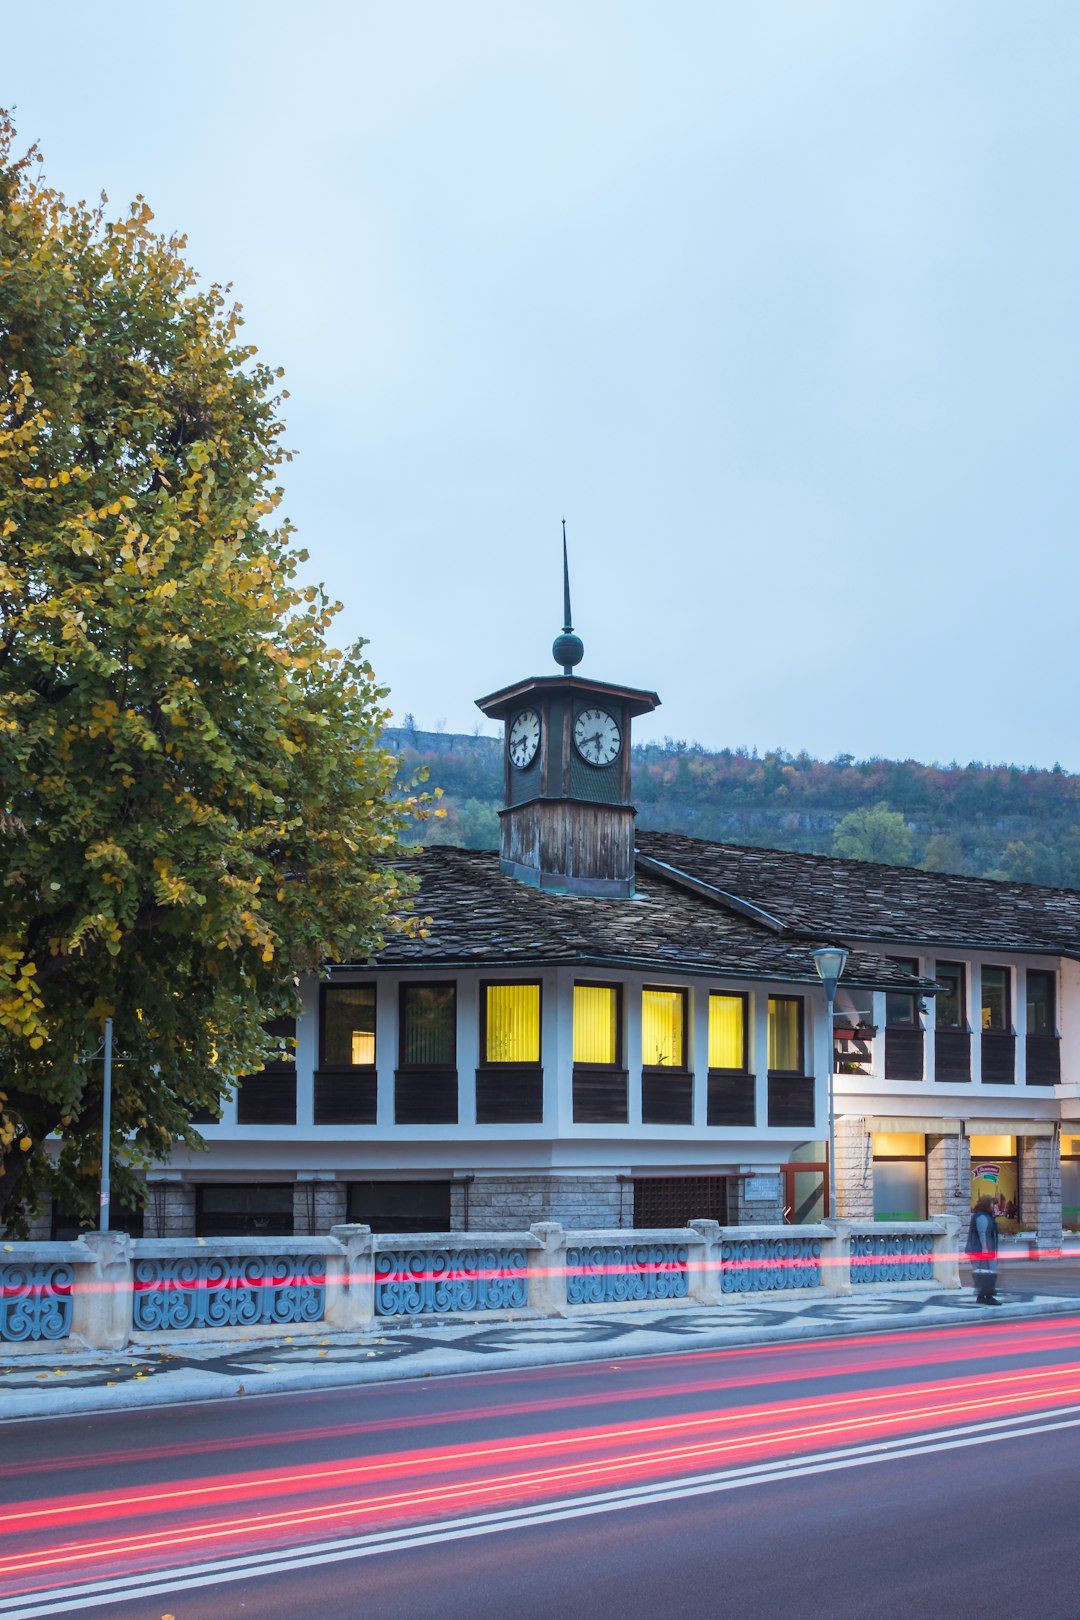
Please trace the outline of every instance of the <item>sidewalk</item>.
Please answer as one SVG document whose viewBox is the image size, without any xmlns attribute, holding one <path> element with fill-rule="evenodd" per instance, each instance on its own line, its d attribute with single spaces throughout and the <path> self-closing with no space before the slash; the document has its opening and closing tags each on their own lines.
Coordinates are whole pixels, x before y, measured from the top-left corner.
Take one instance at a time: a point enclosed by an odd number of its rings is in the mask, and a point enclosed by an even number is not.
<svg viewBox="0 0 1080 1620">
<path fill-rule="evenodd" d="M 616 1309 L 569 1320 L 492 1314 L 483 1321 L 447 1322 L 426 1318 L 380 1326 L 369 1334 L 288 1335 L 156 1340 L 108 1355 L 67 1344 L 0 1347 L 0 1420 L 44 1417 L 382 1382 L 393 1379 L 441 1376 L 606 1359 L 802 1341 L 829 1336 L 980 1323 L 1080 1311 L 1079 1274 L 1062 1275 L 1061 1268 L 1047 1268 L 1042 1289 L 1038 1262 L 1011 1262 L 1002 1266 L 1003 1306 L 976 1307 L 971 1290 L 902 1286 L 838 1298 L 821 1290 L 735 1296 L 718 1307 L 684 1306 L 666 1310 Z"/>
</svg>

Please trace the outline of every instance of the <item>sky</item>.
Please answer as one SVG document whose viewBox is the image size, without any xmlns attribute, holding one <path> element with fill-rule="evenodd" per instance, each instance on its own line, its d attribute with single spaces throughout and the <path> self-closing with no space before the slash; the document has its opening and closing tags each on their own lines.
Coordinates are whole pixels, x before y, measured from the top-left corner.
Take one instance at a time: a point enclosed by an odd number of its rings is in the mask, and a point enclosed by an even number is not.
<svg viewBox="0 0 1080 1620">
<path fill-rule="evenodd" d="M 689 0 L 456 1 L 191 0 L 181 9 L 132 0 L 7 2 L 0 31 L 0 103 L 15 108 L 21 139 L 42 143 L 47 180 L 74 198 L 107 192 L 117 213 L 142 192 L 163 229 L 187 233 L 190 259 L 207 281 L 231 281 L 262 357 L 287 371 L 287 508 L 317 576 L 344 605 L 336 640 L 364 636 L 398 722 L 409 712 L 419 727 L 493 731 L 473 700 L 524 676 L 556 673 L 549 646 L 561 626 L 561 518 L 567 518 L 575 624 L 586 645 L 580 674 L 657 690 L 663 705 L 634 735 L 815 754 L 1080 766 L 1077 519 L 1080 370 L 1080 216 L 1078 206 L 1080 7 L 1070 0 Z"/>
</svg>

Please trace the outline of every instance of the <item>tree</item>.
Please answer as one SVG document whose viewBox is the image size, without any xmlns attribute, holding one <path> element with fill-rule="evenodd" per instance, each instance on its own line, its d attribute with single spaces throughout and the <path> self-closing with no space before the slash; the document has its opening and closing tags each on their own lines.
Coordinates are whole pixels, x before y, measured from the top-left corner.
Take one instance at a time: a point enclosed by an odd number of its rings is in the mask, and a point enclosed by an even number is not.
<svg viewBox="0 0 1080 1620">
<path fill-rule="evenodd" d="M 391 860 L 403 821 L 428 806 L 391 788 L 395 761 L 375 744 L 388 715 L 361 643 L 339 652 L 327 640 L 338 605 L 296 575 L 307 554 L 292 548 L 274 477 L 285 459 L 275 374 L 239 339 L 240 315 L 218 285 L 199 290 L 181 239 L 158 236 L 141 197 L 118 219 L 64 198 L 34 178 L 36 151 L 15 157 L 12 122 L 0 113 L 0 1079 L 0 1208 L 11 1231 L 49 1189 L 89 1212 L 101 1160 L 102 1062 L 93 1060 L 107 1014 L 115 1022 L 114 1143 L 125 1143 L 113 1176 L 118 1198 L 134 1189 L 130 1166 L 166 1156 L 176 1142 L 200 1143 L 190 1116 L 275 1050 L 263 1021 L 297 1010 L 295 975 L 341 957 L 367 958 L 388 929 L 419 926 L 404 915 L 407 885 Z M 60 1147 L 54 1164 L 44 1142 L 51 1131 Z"/>
<path fill-rule="evenodd" d="M 912 850 L 911 833 L 902 815 L 889 809 L 887 803 L 881 802 L 870 808 L 855 809 L 843 817 L 836 826 L 833 838 L 833 855 L 859 860 L 904 865 L 910 862 Z"/>
</svg>

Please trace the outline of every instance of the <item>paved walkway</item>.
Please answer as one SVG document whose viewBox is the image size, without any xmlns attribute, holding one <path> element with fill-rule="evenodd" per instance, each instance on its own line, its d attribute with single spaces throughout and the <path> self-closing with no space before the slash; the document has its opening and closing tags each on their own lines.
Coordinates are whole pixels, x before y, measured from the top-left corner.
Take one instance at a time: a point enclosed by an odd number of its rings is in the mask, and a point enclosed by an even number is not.
<svg viewBox="0 0 1080 1620">
<path fill-rule="evenodd" d="M 109 1355 L 62 1344 L 0 1348 L 0 1419 L 48 1416 L 342 1386 L 381 1381 L 672 1352 L 788 1342 L 833 1335 L 981 1322 L 1080 1310 L 1080 1264 L 1075 1260 L 1007 1261 L 1002 1268 L 1002 1307 L 976 1307 L 970 1288 L 953 1291 L 909 1285 L 839 1298 L 818 1290 L 734 1297 L 719 1307 L 684 1306 L 665 1309 L 617 1309 L 563 1319 L 492 1315 L 482 1321 L 452 1322 L 424 1319 L 378 1327 L 369 1334 L 284 1335 L 155 1340 Z"/>
</svg>

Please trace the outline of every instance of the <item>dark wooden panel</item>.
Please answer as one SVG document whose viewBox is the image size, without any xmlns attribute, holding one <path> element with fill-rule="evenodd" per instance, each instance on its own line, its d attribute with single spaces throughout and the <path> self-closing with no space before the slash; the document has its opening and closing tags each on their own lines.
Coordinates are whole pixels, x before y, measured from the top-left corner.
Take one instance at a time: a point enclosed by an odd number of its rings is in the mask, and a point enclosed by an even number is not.
<svg viewBox="0 0 1080 1620">
<path fill-rule="evenodd" d="M 458 1079 L 456 1069 L 432 1069 L 400 1070 L 395 1071 L 395 1123 L 400 1124 L 456 1124 L 458 1120 Z"/>
<path fill-rule="evenodd" d="M 543 1123 L 543 1069 L 514 1067 L 479 1067 L 476 1072 L 476 1118 L 478 1124 Z"/>
<path fill-rule="evenodd" d="M 1015 1038 L 1012 1034 L 1001 1031 L 983 1031 L 982 1036 L 982 1083 L 1015 1084 Z"/>
<path fill-rule="evenodd" d="M 576 1066 L 573 1073 L 573 1119 L 579 1123 L 603 1123 L 624 1124 L 628 1122 L 628 1071 Z"/>
<path fill-rule="evenodd" d="M 709 1219 L 727 1224 L 727 1178 L 719 1176 L 675 1177 L 636 1177 L 633 1182 L 634 1204 L 633 1226 L 637 1229 L 659 1229 L 685 1226 L 690 1220 Z"/>
<path fill-rule="evenodd" d="M 1026 1078 L 1029 1085 L 1051 1086 L 1060 1083 L 1061 1072 L 1060 1057 L 1060 1038 L 1053 1035 L 1027 1035 L 1026 1040 Z"/>
<path fill-rule="evenodd" d="M 221 1112 L 220 1095 L 217 1108 L 201 1107 L 191 1110 L 190 1115 L 191 1122 L 196 1125 L 212 1125 L 220 1123 Z"/>
<path fill-rule="evenodd" d="M 939 1030 L 936 1035 L 935 1046 L 935 1080 L 941 1082 L 961 1083 L 970 1081 L 971 1076 L 970 1061 L 970 1034 L 965 1031 Z"/>
<path fill-rule="evenodd" d="M 920 1081 L 924 1078 L 924 1038 L 922 1029 L 897 1027 L 885 1029 L 884 1079 Z"/>
<path fill-rule="evenodd" d="M 768 1126 L 812 1128 L 814 1124 L 814 1080 L 812 1076 L 799 1076 L 776 1074 L 768 1074 Z"/>
<path fill-rule="evenodd" d="M 377 1073 L 375 1067 L 359 1067 L 346 1072 L 334 1071 L 317 1071 L 314 1078 L 314 1124 L 319 1125 L 342 1124 L 375 1124 L 377 1117 Z"/>
<path fill-rule="evenodd" d="M 642 1070 L 642 1123 L 688 1125 L 693 1123 L 693 1075 L 671 1070 Z"/>
<path fill-rule="evenodd" d="M 246 1077 L 239 1083 L 237 1097 L 237 1120 L 240 1125 L 272 1125 L 296 1123 L 296 1077 L 294 1067 L 288 1066 L 278 1070 L 268 1069 L 262 1073 Z"/>
<path fill-rule="evenodd" d="M 754 1075 L 721 1070 L 709 1070 L 708 1078 L 707 1124 L 721 1126 L 756 1126 L 756 1083 Z"/>
</svg>

